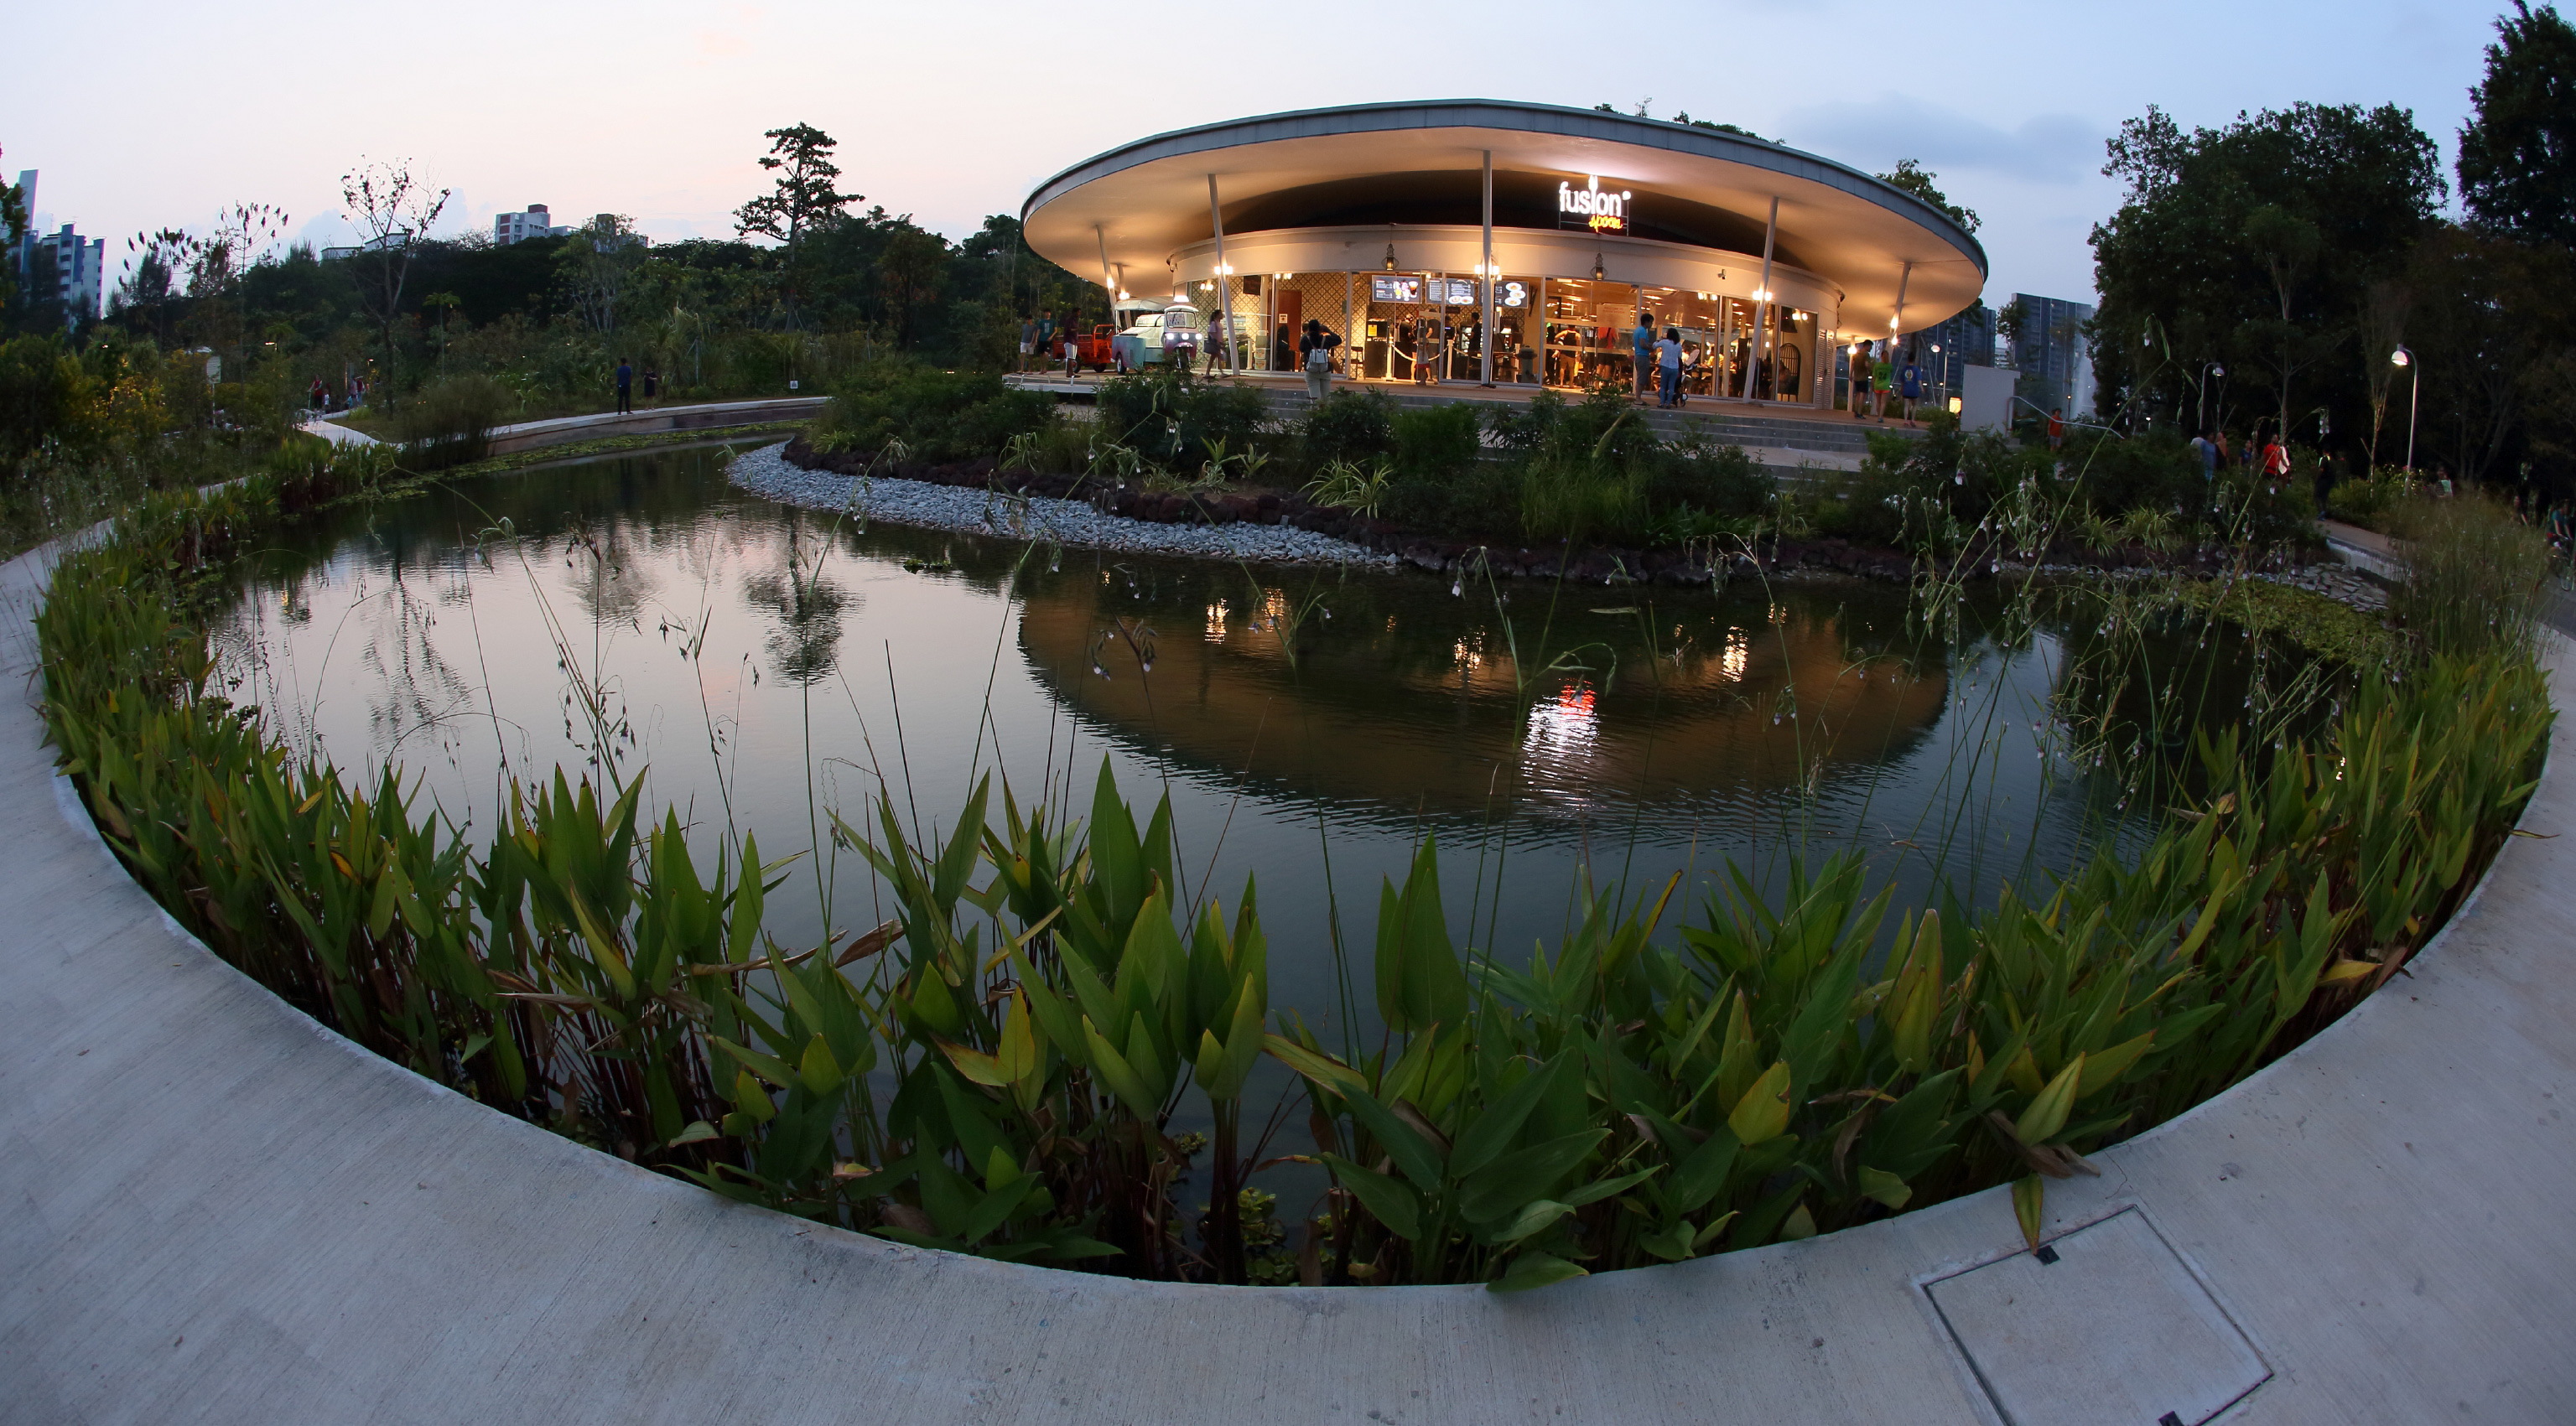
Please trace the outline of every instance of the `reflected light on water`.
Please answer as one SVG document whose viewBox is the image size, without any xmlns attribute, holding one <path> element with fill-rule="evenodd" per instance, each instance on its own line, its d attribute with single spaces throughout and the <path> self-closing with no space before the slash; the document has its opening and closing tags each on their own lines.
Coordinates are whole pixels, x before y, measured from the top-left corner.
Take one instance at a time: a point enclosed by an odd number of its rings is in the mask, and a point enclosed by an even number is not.
<svg viewBox="0 0 2576 1426">
<path fill-rule="evenodd" d="M 1589 685 L 1577 684 L 1532 706 L 1523 742 L 1527 757 L 1561 763 L 1590 754 L 1599 738 L 1597 696 Z"/>
</svg>

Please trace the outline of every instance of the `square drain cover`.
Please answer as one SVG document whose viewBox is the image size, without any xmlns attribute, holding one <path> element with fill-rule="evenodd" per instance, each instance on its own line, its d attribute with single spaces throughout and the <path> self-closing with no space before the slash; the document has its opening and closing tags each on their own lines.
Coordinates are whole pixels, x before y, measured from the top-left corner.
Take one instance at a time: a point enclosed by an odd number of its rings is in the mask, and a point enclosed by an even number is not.
<svg viewBox="0 0 2576 1426">
<path fill-rule="evenodd" d="M 1929 1283 L 1925 1290 L 2003 1418 L 2013 1426 L 2090 1426 L 2094 1423 L 2132 1423 L 2136 1426 L 2200 1426 L 2269 1378 L 2270 1370 L 2241 1332 L 2140 1211 L 2133 1208 L 2045 1243 L 2039 1254 L 2022 1253 Z"/>
</svg>

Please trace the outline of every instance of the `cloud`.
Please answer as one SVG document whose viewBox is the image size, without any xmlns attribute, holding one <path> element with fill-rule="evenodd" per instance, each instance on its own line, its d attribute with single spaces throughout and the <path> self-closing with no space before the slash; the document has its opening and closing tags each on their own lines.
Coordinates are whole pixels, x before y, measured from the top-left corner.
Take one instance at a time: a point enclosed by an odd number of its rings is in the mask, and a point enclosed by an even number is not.
<svg viewBox="0 0 2576 1426">
<path fill-rule="evenodd" d="M 1900 158 L 1913 158 L 1934 172 L 1980 171 L 2039 184 L 2071 187 L 2098 172 L 2108 132 L 2092 121 L 2067 113 L 2034 114 L 2010 129 L 1928 102 L 1892 95 L 1869 102 L 1820 106 L 1794 111 L 1784 118 L 1785 138 L 1794 146 L 1885 172 Z"/>
</svg>

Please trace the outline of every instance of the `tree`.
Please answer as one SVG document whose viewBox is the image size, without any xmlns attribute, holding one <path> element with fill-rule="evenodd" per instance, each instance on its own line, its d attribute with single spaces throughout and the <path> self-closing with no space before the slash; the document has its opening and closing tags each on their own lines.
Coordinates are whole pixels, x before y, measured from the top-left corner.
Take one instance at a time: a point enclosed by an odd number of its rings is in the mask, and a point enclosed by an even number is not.
<svg viewBox="0 0 2576 1426">
<path fill-rule="evenodd" d="M 361 241 L 350 263 L 357 274 L 360 303 L 379 330 L 387 377 L 394 375 L 397 363 L 394 333 L 416 240 L 424 240 L 452 193 L 442 188 L 433 193 L 410 173 L 408 159 L 371 165 L 362 160 L 359 168 L 342 176 L 343 197 L 352 212 L 342 215 L 358 228 Z"/>
<path fill-rule="evenodd" d="M 1970 234 L 1974 234 L 1982 224 L 1974 211 L 1951 202 L 1936 185 L 1937 174 L 1925 170 L 1917 159 L 1900 159 L 1894 172 L 1876 175 L 1880 180 L 1914 196 L 1949 216 Z"/>
<path fill-rule="evenodd" d="M 912 225 L 907 214 L 898 230 L 890 234 L 877 262 L 878 274 L 892 313 L 897 344 L 910 345 L 915 314 L 936 296 L 939 280 L 951 254 L 947 242 L 940 236 Z"/>
<path fill-rule="evenodd" d="M 2576 32 L 2550 4 L 2533 11 L 2526 0 L 2514 0 L 2514 14 L 2496 21 L 2498 41 L 2487 46 L 2484 82 L 2472 89 L 2473 114 L 2459 132 L 2458 169 L 2463 207 L 2477 224 L 2528 241 L 2547 241 L 2576 248 Z"/>
<path fill-rule="evenodd" d="M 2186 132 L 2159 108 L 2126 122 L 2108 145 L 2104 173 L 2128 185 L 2120 208 L 2092 231 L 2100 305 L 2094 349 L 2101 408 L 2179 414 L 2197 403 L 2204 373 L 2212 363 L 2274 371 L 2272 415 L 2324 406 L 2338 431 L 2366 432 L 2370 386 L 2319 366 L 2321 356 L 2357 333 L 2373 284 L 2397 279 L 2418 239 L 2437 227 L 2436 210 L 2446 191 L 2435 146 L 2402 107 L 2300 104 Z M 2229 424 L 2223 390 L 2206 423 Z"/>
<path fill-rule="evenodd" d="M 796 323 L 804 239 L 809 233 L 838 224 L 847 205 L 862 200 L 863 195 L 839 193 L 833 186 L 841 172 L 830 159 L 837 142 L 815 126 L 800 124 L 763 133 L 772 143 L 771 152 L 759 159 L 760 167 L 776 174 L 774 192 L 750 200 L 737 211 L 737 233 L 742 237 L 764 236 L 780 242 L 785 248 L 785 293 L 790 324 Z"/>
<path fill-rule="evenodd" d="M 17 185 L 0 184 L 0 238 L 5 238 L 7 248 L 12 252 L 18 251 L 30 219 L 25 195 Z M 5 311 L 14 306 L 16 295 L 11 265 L 0 264 L 0 311 Z"/>
<path fill-rule="evenodd" d="M 576 309 L 594 330 L 606 336 L 617 329 L 617 305 L 632 286 L 646 255 L 646 242 L 633 228 L 631 219 L 622 215 L 600 214 L 569 237 L 560 258 Z"/>
</svg>

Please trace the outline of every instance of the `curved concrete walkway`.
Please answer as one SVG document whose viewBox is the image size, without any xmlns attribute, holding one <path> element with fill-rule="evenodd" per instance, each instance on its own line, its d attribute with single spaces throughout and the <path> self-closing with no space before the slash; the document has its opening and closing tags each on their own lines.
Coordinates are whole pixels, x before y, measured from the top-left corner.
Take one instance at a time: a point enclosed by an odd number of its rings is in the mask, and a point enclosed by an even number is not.
<svg viewBox="0 0 2576 1426">
<path fill-rule="evenodd" d="M 594 413 L 494 427 L 488 452 L 499 455 L 615 436 L 707 429 L 809 418 L 820 411 L 828 397 L 799 397 L 655 407 L 628 413 Z M 303 424 L 302 429 L 341 445 L 377 445 L 374 437 L 319 417 Z"/>
<path fill-rule="evenodd" d="M 731 1204 L 487 1110 L 348 1045 L 220 963 L 164 916 L 110 858 L 38 748 L 39 722 L 22 697 L 0 709 L 0 1418 L 0 1422 L 480 1423 L 1057 1422 L 2125 1422 L 2565 1421 L 2576 1418 L 2576 1231 L 2568 1213 L 2576 1172 L 2576 838 L 2510 841 L 2478 895 L 2404 978 L 2301 1051 L 2182 1119 L 2096 1156 L 2105 1175 L 2051 1189 L 2048 1264 L 2025 1252 L 2001 1191 L 1815 1240 L 1501 1297 L 1472 1288 L 1260 1290 L 1138 1284 L 920 1251 Z M 10 668 L 30 676 L 41 555 L 0 567 Z M 2549 837 L 2576 830 L 2568 721 L 2524 825 Z"/>
</svg>

